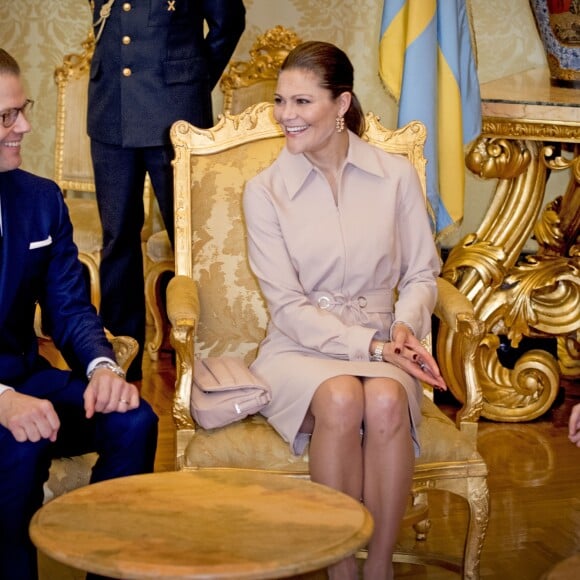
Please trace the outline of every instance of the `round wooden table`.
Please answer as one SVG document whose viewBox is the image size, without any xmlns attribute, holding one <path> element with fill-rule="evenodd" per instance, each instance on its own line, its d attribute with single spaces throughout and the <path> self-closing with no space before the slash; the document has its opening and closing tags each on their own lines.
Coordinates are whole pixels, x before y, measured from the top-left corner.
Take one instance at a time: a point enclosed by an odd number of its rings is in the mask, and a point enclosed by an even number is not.
<svg viewBox="0 0 580 580">
<path fill-rule="evenodd" d="M 225 578 L 254 579 L 289 577 L 324 568 L 354 553 L 368 542 L 373 527 L 371 515 L 360 503 L 342 493 L 306 480 L 258 472 L 234 470 L 203 470 L 190 472 L 165 472 L 115 479 L 79 488 L 44 505 L 32 518 L 29 534 L 37 548 L 55 560 L 79 569 L 119 579 L 221 579 Z"/>
</svg>

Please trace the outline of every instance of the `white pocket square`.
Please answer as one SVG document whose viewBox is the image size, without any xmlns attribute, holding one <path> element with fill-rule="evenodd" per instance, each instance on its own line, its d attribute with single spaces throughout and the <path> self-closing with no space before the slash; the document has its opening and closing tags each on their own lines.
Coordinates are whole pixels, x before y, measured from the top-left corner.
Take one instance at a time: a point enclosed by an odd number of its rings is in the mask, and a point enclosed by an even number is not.
<svg viewBox="0 0 580 580">
<path fill-rule="evenodd" d="M 30 243 L 29 248 L 30 250 L 35 249 L 43 247 L 52 244 L 52 237 L 49 235 L 46 239 L 38 241 L 32 242 Z"/>
</svg>

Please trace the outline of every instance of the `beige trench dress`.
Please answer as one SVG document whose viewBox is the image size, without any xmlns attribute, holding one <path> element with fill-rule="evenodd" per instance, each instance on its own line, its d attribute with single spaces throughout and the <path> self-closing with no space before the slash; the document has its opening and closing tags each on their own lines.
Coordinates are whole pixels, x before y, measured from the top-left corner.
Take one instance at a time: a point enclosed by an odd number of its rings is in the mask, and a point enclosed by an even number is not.
<svg viewBox="0 0 580 580">
<path fill-rule="evenodd" d="M 304 450 L 309 437 L 298 432 L 317 387 L 328 378 L 344 374 L 365 377 L 391 377 L 401 382 L 407 391 L 416 453 L 420 451 L 416 431 L 420 418 L 421 384 L 392 364 L 369 362 L 369 346 L 373 336 L 388 340 L 392 321 L 405 321 L 420 339 L 428 334 L 436 298 L 436 280 L 440 266 L 418 177 L 411 163 L 403 157 L 385 153 L 349 132 L 349 150 L 340 178 L 337 204 L 326 178 L 302 154 L 292 155 L 285 148 L 272 165 L 248 182 L 244 194 L 244 209 L 247 226 L 250 264 L 258 279 L 269 308 L 271 322 L 251 370 L 272 387 L 272 402 L 261 412 L 298 455 Z"/>
</svg>

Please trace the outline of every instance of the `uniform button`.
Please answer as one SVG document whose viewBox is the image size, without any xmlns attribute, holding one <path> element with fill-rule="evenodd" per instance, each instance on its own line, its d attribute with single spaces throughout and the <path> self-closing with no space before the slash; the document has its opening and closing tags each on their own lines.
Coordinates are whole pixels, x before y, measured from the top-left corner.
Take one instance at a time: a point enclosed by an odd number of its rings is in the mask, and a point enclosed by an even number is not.
<svg viewBox="0 0 580 580">
<path fill-rule="evenodd" d="M 132 7 L 130 3 L 129 2 L 125 2 L 123 5 L 123 11 L 128 12 L 130 11 Z"/>
<path fill-rule="evenodd" d="M 123 76 L 127 77 L 131 76 L 132 72 L 130 68 L 124 68 L 122 72 Z"/>
<path fill-rule="evenodd" d="M 129 36 L 123 36 L 122 41 L 123 44 L 126 45 L 130 44 L 131 42 L 131 37 Z"/>
</svg>

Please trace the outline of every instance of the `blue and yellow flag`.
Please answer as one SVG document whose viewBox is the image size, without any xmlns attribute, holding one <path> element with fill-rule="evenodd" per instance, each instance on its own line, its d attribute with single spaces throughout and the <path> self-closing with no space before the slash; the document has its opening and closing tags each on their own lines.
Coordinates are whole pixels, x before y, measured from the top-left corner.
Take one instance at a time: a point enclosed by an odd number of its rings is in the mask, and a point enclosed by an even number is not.
<svg viewBox="0 0 580 580">
<path fill-rule="evenodd" d="M 427 194 L 433 213 L 434 229 L 440 236 L 449 228 L 460 223 L 463 217 L 465 178 L 464 146 L 478 136 L 481 130 L 481 109 L 479 85 L 471 41 L 469 22 L 465 0 L 384 0 L 379 55 L 379 73 L 386 88 L 399 103 L 398 125 L 401 126 L 413 120 L 420 120 L 426 125 L 428 133 L 425 151 L 427 162 Z"/>
</svg>

